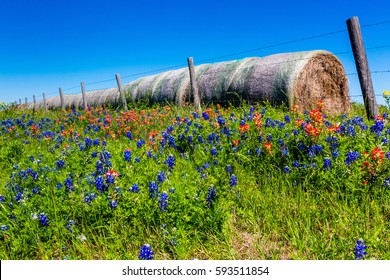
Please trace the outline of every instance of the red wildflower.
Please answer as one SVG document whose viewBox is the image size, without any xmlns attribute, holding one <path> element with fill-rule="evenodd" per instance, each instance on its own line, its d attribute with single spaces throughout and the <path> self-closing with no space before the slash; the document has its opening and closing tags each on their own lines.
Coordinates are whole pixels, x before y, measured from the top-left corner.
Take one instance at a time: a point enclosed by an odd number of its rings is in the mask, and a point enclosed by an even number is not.
<svg viewBox="0 0 390 280">
<path fill-rule="evenodd" d="M 268 142 L 264 144 L 264 148 L 269 152 L 273 151 L 272 150 L 272 144 Z"/>
<path fill-rule="evenodd" d="M 239 140 L 233 140 L 232 143 L 234 147 L 235 145 L 235 147 L 239 145 Z"/>
<path fill-rule="evenodd" d="M 386 153 L 379 148 L 377 147 L 375 148 L 371 151 L 370 156 L 372 160 L 378 163 L 379 161 L 383 161 L 383 158 L 385 154 Z"/>
<path fill-rule="evenodd" d="M 109 170 L 105 175 L 107 177 L 111 175 L 113 175 L 116 179 L 116 177 L 120 177 L 118 176 L 120 175 L 113 170 Z"/>
<path fill-rule="evenodd" d="M 240 133 L 244 133 L 249 131 L 250 127 L 248 124 L 242 124 L 244 125 L 240 125 L 239 130 Z"/>
</svg>

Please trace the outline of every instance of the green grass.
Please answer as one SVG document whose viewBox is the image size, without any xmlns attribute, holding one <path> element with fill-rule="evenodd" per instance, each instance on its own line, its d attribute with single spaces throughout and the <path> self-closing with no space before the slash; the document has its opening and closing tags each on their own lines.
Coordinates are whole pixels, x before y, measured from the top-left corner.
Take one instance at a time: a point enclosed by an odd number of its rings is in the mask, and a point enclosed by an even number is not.
<svg viewBox="0 0 390 280">
<path fill-rule="evenodd" d="M 308 115 L 292 113 L 284 108 L 265 107 L 266 111 L 261 118 L 262 128 L 257 130 L 252 119 L 246 121 L 250 127 L 248 132 L 239 132 L 240 120 L 251 111 L 249 105 L 233 108 L 210 108 L 213 115 L 209 120 L 192 117 L 192 109 L 170 106 L 134 109 L 126 115 L 115 109 L 95 110 L 86 116 L 85 112 L 62 112 L 23 111 L 9 110 L 0 112 L 0 193 L 5 201 L 0 203 L 0 224 L 9 228 L 0 232 L 0 259 L 138 259 L 141 245 L 150 244 L 157 259 L 353 259 L 356 239 L 363 238 L 367 247 L 367 259 L 390 259 L 390 189 L 385 183 L 389 175 L 390 160 L 385 157 L 390 147 L 382 141 L 389 126 L 387 118 L 383 122 L 385 126 L 379 138 L 369 128 L 375 123 L 365 120 L 353 125 L 355 136 L 327 131 L 323 123 L 316 125 L 323 129 L 318 137 L 309 137 L 303 128 L 294 123 L 297 118 L 304 120 Z M 338 116 L 326 118 L 331 124 L 352 122 L 354 116 L 363 117 L 364 107 L 355 104 L 353 110 L 345 120 Z M 150 198 L 149 185 L 162 170 L 167 178 L 158 184 L 159 196 Z M 313 157 L 298 148 L 300 141 L 307 146 L 322 145 L 322 151 Z M 169 147 L 169 136 L 164 147 L 160 143 L 162 134 L 171 125 L 176 148 Z M 111 166 L 104 164 L 104 172 L 97 174 L 96 163 L 105 152 L 109 152 Z M 332 149 L 326 139 L 329 135 L 337 138 L 339 158 L 332 158 Z M 164 190 L 168 193 L 168 207 L 165 212 L 159 209 L 159 197 Z M 345 162 L 347 151 L 358 151 L 360 157 L 348 166 Z M 105 174 L 111 168 L 121 175 L 111 184 L 107 183 Z M 96 178 L 100 175 L 108 187 L 101 194 L 96 188 Z M 369 155 L 376 146 L 384 152 L 382 160 L 376 160 Z M 48 226 L 43 226 L 33 215 L 45 213 L 50 221 Z M 176 115 L 191 120 L 192 124 L 186 133 L 186 122 L 176 122 Z M 211 186 L 216 189 L 216 198 L 210 203 L 206 202 Z M 170 169 L 165 162 L 170 154 L 175 157 L 175 165 Z M 99 139 L 99 145 L 86 146 L 85 138 Z M 27 171 L 30 166 L 37 176 L 21 176 L 21 170 Z M 332 159 L 332 168 L 328 170 L 323 167 L 325 157 Z M 131 161 L 124 161 L 125 149 L 132 149 Z M 230 186 L 229 182 L 232 172 L 237 176 L 237 185 Z M 216 126 L 218 114 L 224 118 L 228 124 Z M 280 129 L 278 123 L 284 122 L 286 113 L 292 120 Z M 147 141 L 150 131 L 156 132 L 155 143 Z M 59 141 L 57 137 L 73 128 L 73 138 L 68 134 Z M 127 191 L 134 183 L 139 185 L 139 193 Z M 263 145 L 267 142 L 272 142 L 272 153 L 268 153 Z M 84 199 L 92 192 L 97 196 L 88 204 Z M 72 178 L 73 184 L 67 191 L 65 184 L 66 178 Z M 266 125 L 268 119 L 278 121 L 274 128 Z M 66 163 L 62 169 L 55 166 L 60 158 Z M 102 126 L 99 130 L 89 129 L 96 121 Z M 232 131 L 228 138 L 221 129 L 225 126 Z M 112 119 L 103 130 L 104 120 L 109 114 Z M 126 127 L 132 132 L 133 140 L 126 138 Z M 293 167 L 294 159 L 308 167 Z M 207 143 L 210 133 L 220 138 Z M 369 171 L 363 168 L 365 160 L 372 165 Z M 288 155 L 282 156 L 281 146 L 288 148 Z M 66 227 L 69 220 L 76 221 L 69 231 Z M 140 149 L 136 146 L 141 138 L 146 142 Z M 115 209 L 108 205 L 114 199 L 118 205 Z M 214 157 L 210 151 L 214 146 L 219 154 Z M 255 107 L 253 113 L 260 113 L 263 106 Z M 225 171 L 227 164 L 233 168 L 231 174 Z M 233 140 L 241 141 L 236 148 L 232 145 Z M 301 131 L 297 136 L 292 135 L 294 130 Z M 190 135 L 194 137 L 192 143 L 187 142 Z M 33 193 L 34 187 L 38 187 L 40 193 Z M 257 156 L 256 148 L 261 148 L 262 152 Z M 206 143 L 199 143 L 198 134 Z M 283 172 L 286 165 L 292 172 Z M 58 190 L 57 183 L 62 183 L 63 187 Z M 17 199 L 18 192 L 22 192 L 21 199 Z M 283 139 L 285 143 L 281 145 L 278 139 Z M 267 141 L 269 133 L 274 137 Z M 368 129 L 361 129 L 364 123 Z M 258 136 L 264 140 L 259 143 Z M 36 132 L 31 128 L 37 126 Z"/>
</svg>

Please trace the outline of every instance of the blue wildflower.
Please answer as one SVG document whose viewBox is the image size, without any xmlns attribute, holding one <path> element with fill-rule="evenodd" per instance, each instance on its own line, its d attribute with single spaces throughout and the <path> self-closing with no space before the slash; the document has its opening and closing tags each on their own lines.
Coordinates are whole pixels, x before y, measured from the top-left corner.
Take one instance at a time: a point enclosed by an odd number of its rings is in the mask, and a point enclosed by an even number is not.
<svg viewBox="0 0 390 280">
<path fill-rule="evenodd" d="M 69 178 L 66 179 L 64 183 L 66 187 L 66 190 L 69 191 L 74 191 L 74 188 L 73 179 L 69 177 Z"/>
<path fill-rule="evenodd" d="M 370 127 L 371 132 L 376 133 L 374 134 L 378 137 L 382 135 L 382 132 L 385 126 L 384 127 L 384 122 L 381 120 L 376 119 L 374 124 Z"/>
<path fill-rule="evenodd" d="M 339 152 L 337 149 L 332 151 L 332 156 L 333 158 L 337 158 L 339 156 Z"/>
<path fill-rule="evenodd" d="M 131 151 L 126 149 L 124 152 L 124 160 L 129 162 L 131 161 L 131 157 L 132 153 Z"/>
<path fill-rule="evenodd" d="M 345 164 L 349 166 L 352 162 L 356 161 L 359 156 L 360 156 L 358 152 L 354 151 L 349 151 L 347 154 L 347 158 L 345 160 Z"/>
<path fill-rule="evenodd" d="M 202 116 L 204 119 L 205 120 L 209 120 L 209 116 L 206 112 L 202 112 Z"/>
<path fill-rule="evenodd" d="M 3 195 L 0 195 L 0 202 L 5 202 L 5 199 Z"/>
<path fill-rule="evenodd" d="M 76 225 L 76 222 L 72 220 L 69 220 L 66 226 L 67 229 L 72 233 L 73 232 L 72 227 L 74 225 Z"/>
<path fill-rule="evenodd" d="M 157 176 L 157 180 L 159 184 L 163 183 L 166 177 L 165 174 L 165 172 L 161 171 L 162 172 L 158 172 Z"/>
<path fill-rule="evenodd" d="M 7 225 L 3 225 L 0 227 L 1 231 L 5 231 L 9 230 L 9 227 Z"/>
<path fill-rule="evenodd" d="M 165 191 L 163 191 L 160 195 L 159 202 L 158 200 L 159 204 L 159 207 L 162 212 L 166 211 L 168 207 L 168 193 Z"/>
<path fill-rule="evenodd" d="M 364 241 L 363 239 L 359 239 L 356 241 L 355 250 L 354 248 L 355 258 L 356 260 L 360 259 L 364 259 L 364 258 L 367 254 L 368 253 L 364 250 L 367 248 L 364 243 Z"/>
<path fill-rule="evenodd" d="M 217 156 L 218 155 L 217 151 L 215 147 L 213 147 L 210 151 L 211 155 L 213 156 Z"/>
<path fill-rule="evenodd" d="M 226 170 L 227 173 L 231 173 L 232 171 L 232 167 L 229 165 L 227 165 L 225 170 Z"/>
<path fill-rule="evenodd" d="M 232 174 L 229 180 L 229 183 L 230 187 L 236 186 L 237 184 L 237 178 L 235 174 Z"/>
<path fill-rule="evenodd" d="M 330 159 L 326 157 L 323 162 L 324 164 L 324 169 L 327 170 L 331 169 L 331 161 Z"/>
<path fill-rule="evenodd" d="M 383 185 L 384 187 L 389 188 L 390 188 L 390 177 L 386 177 L 388 178 L 385 178 Z"/>
<path fill-rule="evenodd" d="M 209 206 L 211 207 L 216 198 L 216 190 L 213 186 L 208 189 L 208 193 L 206 201 L 208 205 Z"/>
<path fill-rule="evenodd" d="M 62 159 L 61 159 L 57 161 L 56 164 L 56 165 L 58 169 L 62 169 L 64 167 L 65 163 Z"/>
<path fill-rule="evenodd" d="M 140 191 L 139 186 L 138 184 L 133 184 L 128 190 L 128 191 L 138 193 Z"/>
<path fill-rule="evenodd" d="M 295 168 L 299 168 L 300 166 L 299 162 L 296 160 L 294 160 L 292 164 L 293 167 Z"/>
<path fill-rule="evenodd" d="M 167 160 L 164 161 L 164 164 L 168 165 L 168 168 L 171 169 L 175 166 L 175 159 L 173 155 L 169 155 Z"/>
<path fill-rule="evenodd" d="M 155 254 L 152 250 L 150 245 L 148 244 L 146 244 L 142 246 L 138 258 L 142 260 L 152 260 L 154 258 L 154 254 Z"/>
<path fill-rule="evenodd" d="M 291 170 L 289 166 L 285 166 L 283 169 L 284 172 L 288 174 L 289 172 L 290 174 Z"/>
<path fill-rule="evenodd" d="M 48 226 L 50 221 L 47 216 L 43 213 L 41 213 L 40 215 L 39 213 L 38 219 L 39 217 L 39 222 L 41 225 L 42 226 L 46 226 L 46 227 Z"/>
<path fill-rule="evenodd" d="M 108 205 L 109 206 L 114 209 L 117 208 L 117 201 L 115 200 L 111 200 Z"/>
<path fill-rule="evenodd" d="M 156 198 L 158 195 L 158 186 L 155 181 L 152 181 L 149 185 L 149 192 L 150 198 Z"/>
</svg>

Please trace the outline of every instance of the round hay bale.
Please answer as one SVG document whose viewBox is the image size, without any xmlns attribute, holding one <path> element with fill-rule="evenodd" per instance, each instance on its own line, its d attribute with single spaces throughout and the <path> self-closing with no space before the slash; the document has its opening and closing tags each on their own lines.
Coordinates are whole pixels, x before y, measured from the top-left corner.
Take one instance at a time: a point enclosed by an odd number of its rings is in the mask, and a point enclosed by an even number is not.
<svg viewBox="0 0 390 280">
<path fill-rule="evenodd" d="M 276 54 L 262 58 L 254 57 L 231 61 L 199 65 L 195 67 L 196 78 L 202 102 L 215 102 L 222 103 L 241 99 L 253 103 L 260 101 L 268 101 L 272 104 L 286 104 L 291 107 L 296 105 L 299 111 L 315 109 L 319 100 L 323 100 L 326 110 L 331 114 L 337 114 L 349 111 L 348 82 L 344 69 L 340 61 L 330 52 L 319 50 L 312 51 Z M 171 102 L 182 105 L 191 100 L 189 72 L 188 67 L 176 70 L 169 71 L 154 75 L 141 78 L 123 86 L 123 90 L 128 93 L 133 101 L 137 101 L 141 99 L 147 99 L 151 102 Z M 108 103 L 119 103 L 119 95 L 117 87 L 110 89 L 86 92 L 86 101 L 89 106 L 98 106 Z M 77 107 L 82 108 L 82 99 L 81 95 L 64 95 L 65 107 Z M 47 98 L 48 108 L 60 107 L 60 97 Z M 43 108 L 42 102 L 38 102 L 37 106 Z M 27 107 L 32 108 L 34 104 L 30 103 Z"/>
</svg>

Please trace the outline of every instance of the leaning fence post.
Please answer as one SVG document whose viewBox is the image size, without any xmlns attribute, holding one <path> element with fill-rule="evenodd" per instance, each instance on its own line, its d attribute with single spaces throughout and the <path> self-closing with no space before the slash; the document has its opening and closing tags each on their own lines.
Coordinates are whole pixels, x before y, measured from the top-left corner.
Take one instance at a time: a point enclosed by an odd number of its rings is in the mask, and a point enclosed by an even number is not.
<svg viewBox="0 0 390 280">
<path fill-rule="evenodd" d="M 85 93 L 85 86 L 84 82 L 81 82 L 81 89 L 82 93 L 83 105 L 85 110 L 87 109 L 87 105 Z"/>
<path fill-rule="evenodd" d="M 47 106 L 45 93 L 43 93 L 43 96 L 44 108 L 47 113 L 48 108 L 47 107 Z"/>
<path fill-rule="evenodd" d="M 116 74 L 115 76 L 116 76 L 117 83 L 119 92 L 121 96 L 122 103 L 125 111 L 129 110 L 128 109 L 127 107 L 127 103 L 123 92 L 122 85 L 121 81 L 120 74 Z"/>
<path fill-rule="evenodd" d="M 358 17 L 354 17 L 350 18 L 346 21 L 348 29 L 351 44 L 353 52 L 360 83 L 368 119 L 374 119 L 378 114 L 378 110 L 373 86 L 367 58 L 360 26 Z"/>
<path fill-rule="evenodd" d="M 36 99 L 34 94 L 33 97 L 33 110 L 36 110 Z"/>
<path fill-rule="evenodd" d="M 199 94 L 197 81 L 196 80 L 194 62 L 192 57 L 187 58 L 188 63 L 190 78 L 191 92 L 191 96 L 195 97 L 194 98 L 194 104 L 197 109 L 200 113 L 201 110 L 201 107 L 200 102 L 201 104 L 201 99 Z"/>
<path fill-rule="evenodd" d="M 64 99 L 62 89 L 60 86 L 59 91 L 60 96 L 61 108 L 64 109 L 65 109 Z"/>
</svg>

